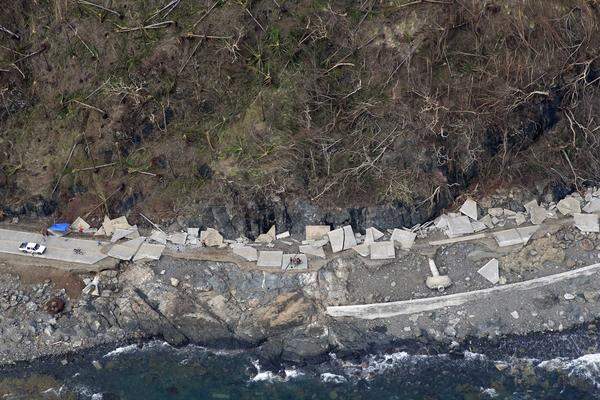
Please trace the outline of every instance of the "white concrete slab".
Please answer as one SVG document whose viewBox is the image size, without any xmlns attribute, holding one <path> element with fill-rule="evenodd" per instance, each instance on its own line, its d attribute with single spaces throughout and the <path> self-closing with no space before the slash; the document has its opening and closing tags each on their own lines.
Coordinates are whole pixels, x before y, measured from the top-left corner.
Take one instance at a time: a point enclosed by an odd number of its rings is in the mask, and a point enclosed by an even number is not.
<svg viewBox="0 0 600 400">
<path fill-rule="evenodd" d="M 257 266 L 260 267 L 266 267 L 281 268 L 283 259 L 283 251 L 260 251 L 258 255 Z"/>
<path fill-rule="evenodd" d="M 158 243 L 163 244 L 163 245 L 167 243 L 167 237 L 166 233 L 163 232 L 158 230 L 153 230 L 149 239 Z"/>
<path fill-rule="evenodd" d="M 519 233 L 515 228 L 506 230 L 495 232 L 493 234 L 497 242 L 499 247 L 505 247 L 520 244 L 522 244 L 522 239 Z"/>
<path fill-rule="evenodd" d="M 459 216 L 457 217 L 452 217 L 448 218 L 448 236 L 453 237 L 475 233 L 469 219 L 469 217 L 465 216 Z"/>
<path fill-rule="evenodd" d="M 371 227 L 366 229 L 365 239 L 364 242 L 365 244 L 369 244 L 373 243 L 383 237 L 384 235 L 382 232 L 373 227 Z"/>
<path fill-rule="evenodd" d="M 170 234 L 167 238 L 167 240 L 174 244 L 179 245 L 184 245 L 186 242 L 187 237 L 187 233 L 183 232 L 178 232 Z"/>
<path fill-rule="evenodd" d="M 300 245 L 299 247 L 299 251 L 304 254 L 317 257 L 320 258 L 325 259 L 326 257 L 323 247 L 319 246 L 307 245 Z"/>
<path fill-rule="evenodd" d="M 127 261 L 131 260 L 145 241 L 145 237 L 142 237 L 135 239 L 127 241 L 128 242 L 114 244 L 108 253 L 109 256 L 115 258 L 122 260 Z"/>
<path fill-rule="evenodd" d="M 570 196 L 561 200 L 557 203 L 557 207 L 560 213 L 564 215 L 572 215 L 576 213 L 581 213 L 580 203 L 578 199 L 572 196 Z"/>
<path fill-rule="evenodd" d="M 200 241 L 204 246 L 211 247 L 220 247 L 223 243 L 223 237 L 216 229 L 208 228 L 200 233 Z"/>
<path fill-rule="evenodd" d="M 198 238 L 199 234 L 199 228 L 187 228 L 187 232 L 188 238 L 191 237 L 193 237 Z"/>
<path fill-rule="evenodd" d="M 352 227 L 348 225 L 328 232 L 327 235 L 328 235 L 332 250 L 334 253 L 349 249 L 357 245 L 357 243 Z"/>
<path fill-rule="evenodd" d="M 587 213 L 596 213 L 600 212 L 600 198 L 593 198 L 584 206 L 583 211 Z"/>
<path fill-rule="evenodd" d="M 295 254 L 284 254 L 282 260 L 282 270 L 304 270 L 308 269 L 308 262 L 306 254 L 297 253 Z"/>
<path fill-rule="evenodd" d="M 365 243 L 352 247 L 353 250 L 363 257 L 369 257 L 370 253 L 370 245 Z"/>
<path fill-rule="evenodd" d="M 155 244 L 151 244 L 145 242 L 141 244 L 132 261 L 145 260 L 143 259 L 159 260 L 165 248 L 165 245 Z"/>
<path fill-rule="evenodd" d="M 329 233 L 331 229 L 329 225 L 306 225 L 305 230 L 306 240 L 320 240 Z"/>
<path fill-rule="evenodd" d="M 112 236 L 111 241 L 113 243 L 115 243 L 121 239 L 122 239 L 132 234 L 137 231 L 137 227 L 136 229 L 126 229 L 116 228 Z"/>
<path fill-rule="evenodd" d="M 370 256 L 372 260 L 395 259 L 395 249 L 393 241 L 383 241 L 381 242 L 370 243 Z"/>
<path fill-rule="evenodd" d="M 464 202 L 459 211 L 463 214 L 474 220 L 478 220 L 478 212 L 477 203 L 473 200 L 469 198 Z"/>
<path fill-rule="evenodd" d="M 493 258 L 493 259 L 489 261 L 477 271 L 480 275 L 493 284 L 499 283 L 499 263 L 497 259 Z"/>
<path fill-rule="evenodd" d="M 71 228 L 74 232 L 78 232 L 81 233 L 90 229 L 91 227 L 87 222 L 80 217 L 76 217 L 78 218 L 71 224 Z"/>
<path fill-rule="evenodd" d="M 580 231 L 585 232 L 600 232 L 599 216 L 596 214 L 592 214 L 575 213 L 573 216 L 575 225 Z"/>
<path fill-rule="evenodd" d="M 258 259 L 258 252 L 255 248 L 248 246 L 241 246 L 237 247 L 233 247 L 233 250 L 232 248 L 233 253 L 243 258 L 247 261 L 257 261 Z"/>
<path fill-rule="evenodd" d="M 397 242 L 403 250 L 409 250 L 413 245 L 417 235 L 416 233 L 408 231 L 401 229 L 394 229 L 391 238 L 391 242 Z"/>
<path fill-rule="evenodd" d="M 0 252 L 4 253 L 44 259 L 57 260 L 75 263 L 86 264 L 94 264 L 108 257 L 101 252 L 102 248 L 106 243 L 94 240 L 77 239 L 66 237 L 49 237 L 45 238 L 41 235 L 37 233 L 24 232 L 4 229 L 0 229 Z M 46 252 L 41 255 L 25 255 L 17 249 L 22 242 L 33 242 L 45 245 L 47 246 Z"/>
<path fill-rule="evenodd" d="M 276 235 L 276 239 L 278 240 L 290 237 L 290 233 L 289 231 L 285 231 L 285 232 Z"/>
</svg>

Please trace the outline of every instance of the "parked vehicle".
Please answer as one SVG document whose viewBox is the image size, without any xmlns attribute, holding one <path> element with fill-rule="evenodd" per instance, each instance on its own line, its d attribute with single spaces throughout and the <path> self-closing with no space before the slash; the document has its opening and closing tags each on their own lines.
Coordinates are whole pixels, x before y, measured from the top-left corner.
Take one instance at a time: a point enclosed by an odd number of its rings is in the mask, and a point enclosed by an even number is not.
<svg viewBox="0 0 600 400">
<path fill-rule="evenodd" d="M 22 252 L 28 254 L 42 254 L 46 251 L 46 246 L 38 244 L 39 243 L 29 242 L 24 242 L 20 244 L 19 249 Z"/>
</svg>

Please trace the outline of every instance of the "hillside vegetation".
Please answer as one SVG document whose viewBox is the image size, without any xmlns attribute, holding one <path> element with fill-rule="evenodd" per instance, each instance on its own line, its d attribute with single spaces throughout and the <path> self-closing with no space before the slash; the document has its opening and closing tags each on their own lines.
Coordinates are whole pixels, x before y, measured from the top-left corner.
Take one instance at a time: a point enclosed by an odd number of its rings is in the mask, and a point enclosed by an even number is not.
<svg viewBox="0 0 600 400">
<path fill-rule="evenodd" d="M 499 186 L 526 184 L 542 193 L 550 189 L 563 192 L 598 183 L 600 49 L 600 3 L 595 0 L 484 1 L 474 0 L 371 1 L 283 0 L 23 0 L 4 3 L 0 19 L 0 101 L 0 205 L 12 206 L 40 197 L 58 204 L 57 216 L 70 217 L 137 210 L 158 217 L 189 213 L 202 204 L 236 204 L 255 198 L 302 198 L 325 207 L 401 202 L 405 204 L 434 203 L 438 197 L 483 193 Z"/>
</svg>

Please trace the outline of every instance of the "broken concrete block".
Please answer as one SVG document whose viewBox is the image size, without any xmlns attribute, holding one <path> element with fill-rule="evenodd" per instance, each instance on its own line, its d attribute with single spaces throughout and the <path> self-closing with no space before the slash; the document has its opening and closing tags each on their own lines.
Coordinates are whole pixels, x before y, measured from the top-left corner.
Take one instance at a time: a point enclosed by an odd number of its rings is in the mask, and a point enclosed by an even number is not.
<svg viewBox="0 0 600 400">
<path fill-rule="evenodd" d="M 474 232 L 479 232 L 484 230 L 488 228 L 486 224 L 484 222 L 480 221 L 471 221 L 471 224 Z M 488 215 L 487 215 L 488 217 L 490 216 Z"/>
<path fill-rule="evenodd" d="M 520 233 L 515 229 L 502 230 L 504 231 L 492 232 L 498 244 L 498 246 L 503 247 L 520 244 L 522 244 L 522 239 Z"/>
<path fill-rule="evenodd" d="M 377 242 L 370 244 L 370 256 L 372 260 L 393 259 L 395 258 L 395 252 L 394 241 L 383 241 L 381 242 Z"/>
<path fill-rule="evenodd" d="M 600 199 L 598 198 L 593 198 L 584 206 L 583 211 L 587 213 L 596 213 L 600 212 Z"/>
<path fill-rule="evenodd" d="M 365 243 L 352 247 L 353 250 L 363 257 L 368 257 L 370 254 L 370 245 Z"/>
<path fill-rule="evenodd" d="M 146 243 L 142 243 L 140 247 L 134 256 L 133 261 L 136 261 L 144 259 L 159 260 L 165 247 L 164 245 L 158 245 Z"/>
<path fill-rule="evenodd" d="M 527 220 L 526 216 L 522 213 L 517 213 L 514 218 L 515 223 L 517 226 L 521 225 L 527 221 Z"/>
<path fill-rule="evenodd" d="M 534 199 L 528 202 L 523 205 L 526 211 L 531 214 L 531 209 L 532 209 L 539 206 L 537 201 L 538 200 Z"/>
<path fill-rule="evenodd" d="M 448 216 L 444 214 L 434 220 L 434 223 L 435 227 L 441 230 L 443 230 L 447 229 L 448 225 Z"/>
<path fill-rule="evenodd" d="M 89 224 L 80 217 L 78 217 L 71 225 L 71 229 L 76 232 L 82 233 L 85 231 L 89 230 L 91 227 Z"/>
<path fill-rule="evenodd" d="M 477 204 L 474 200 L 470 199 L 467 199 L 463 204 L 460 209 L 459 211 L 463 214 L 469 217 L 474 220 L 478 220 L 478 211 Z"/>
<path fill-rule="evenodd" d="M 538 225 L 544 222 L 548 217 L 548 211 L 543 207 L 536 204 L 537 205 L 531 205 L 528 210 L 530 217 L 531 224 Z"/>
<path fill-rule="evenodd" d="M 330 232 L 330 226 L 326 225 L 307 225 L 305 228 L 306 240 L 320 240 Z"/>
<path fill-rule="evenodd" d="M 163 232 L 158 230 L 153 230 L 149 239 L 155 241 L 155 242 L 160 243 L 164 245 L 167 241 L 167 237 L 166 233 Z"/>
<path fill-rule="evenodd" d="M 534 226 L 520 227 L 516 228 L 517 231 L 521 237 L 523 246 L 524 245 L 526 245 L 533 235 L 539 228 L 539 226 L 535 225 Z"/>
<path fill-rule="evenodd" d="M 276 236 L 275 225 L 274 226 L 273 224 L 267 233 L 261 234 L 256 238 L 255 242 L 258 243 L 270 243 L 275 240 L 276 240 Z"/>
<path fill-rule="evenodd" d="M 167 237 L 167 240 L 177 245 L 183 245 L 186 243 L 187 233 L 181 232 L 177 232 L 172 234 Z"/>
<path fill-rule="evenodd" d="M 373 227 L 366 229 L 365 239 L 364 242 L 365 244 L 369 244 L 373 243 L 384 236 L 384 234 L 380 231 Z"/>
<path fill-rule="evenodd" d="M 569 196 L 559 201 L 557 205 L 558 210 L 564 215 L 572 215 L 576 213 L 581 213 L 580 203 L 579 200 L 572 196 Z"/>
<path fill-rule="evenodd" d="M 187 232 L 188 238 L 192 237 L 193 238 L 198 238 L 199 234 L 199 228 L 187 228 Z"/>
<path fill-rule="evenodd" d="M 479 222 L 485 224 L 487 228 L 491 228 L 490 229 L 494 228 L 494 224 L 492 221 L 492 217 L 488 214 L 487 213 L 484 217 L 479 220 Z"/>
<path fill-rule="evenodd" d="M 290 235 L 289 231 L 285 231 L 287 232 L 284 232 L 280 234 L 276 235 L 276 239 L 278 240 L 290 237 Z"/>
<path fill-rule="evenodd" d="M 134 229 L 120 229 L 120 228 L 115 230 L 112 236 L 111 241 L 113 243 L 115 243 L 119 240 L 125 238 L 130 235 L 137 231 L 137 227 L 134 231 Z M 139 238 L 139 233 L 138 236 Z"/>
<path fill-rule="evenodd" d="M 596 214 L 588 214 L 576 213 L 573 214 L 575 226 L 582 232 L 600 232 L 599 216 Z"/>
<path fill-rule="evenodd" d="M 308 269 L 308 263 L 307 258 L 305 254 L 300 254 L 284 254 L 282 261 L 282 270 L 304 270 Z"/>
<path fill-rule="evenodd" d="M 209 247 L 219 247 L 223 245 L 223 237 L 216 229 L 208 228 L 200 233 L 200 241 L 204 246 Z"/>
<path fill-rule="evenodd" d="M 299 245 L 299 250 L 301 253 L 321 258 L 325 259 L 326 257 L 325 253 L 323 248 L 319 246 L 307 245 Z"/>
<path fill-rule="evenodd" d="M 448 237 L 454 237 L 467 234 L 470 234 L 474 232 L 473 228 L 469 219 L 469 217 L 465 216 L 460 216 L 452 218 L 448 218 Z"/>
<path fill-rule="evenodd" d="M 282 264 L 283 256 L 283 251 L 260 251 L 258 255 L 257 266 L 260 267 L 264 267 L 281 268 Z"/>
<path fill-rule="evenodd" d="M 489 261 L 482 267 L 477 271 L 480 275 L 493 284 L 498 283 L 500 278 L 499 275 L 499 264 L 497 259 L 493 258 L 493 259 Z"/>
<path fill-rule="evenodd" d="M 488 214 L 493 217 L 502 217 L 504 214 L 504 210 L 501 208 L 489 208 L 488 210 Z"/>
<path fill-rule="evenodd" d="M 135 239 L 140 237 L 140 236 L 137 225 L 135 225 L 129 230 L 132 232 L 127 235 L 126 236 L 127 239 Z"/>
<path fill-rule="evenodd" d="M 122 260 L 129 261 L 137 252 L 142 244 L 145 240 L 144 236 L 136 239 L 134 239 L 124 243 L 114 244 L 108 253 L 109 256 L 115 258 Z"/>
<path fill-rule="evenodd" d="M 349 249 L 357 245 L 356 239 L 353 231 L 351 226 L 348 225 L 341 228 L 336 229 L 327 233 L 331 245 L 332 251 L 335 253 L 340 251 Z"/>
<path fill-rule="evenodd" d="M 173 287 L 177 287 L 179 284 L 179 280 L 177 278 L 171 277 L 170 279 L 170 283 Z"/>
<path fill-rule="evenodd" d="M 402 229 L 394 229 L 391 238 L 391 242 L 397 242 L 403 250 L 409 250 L 413 245 L 416 238 L 416 233 L 407 231 Z"/>
<path fill-rule="evenodd" d="M 241 246 L 237 247 L 233 247 L 233 253 L 243 258 L 247 261 L 257 261 L 258 259 L 258 252 L 255 248 L 248 246 Z"/>
</svg>

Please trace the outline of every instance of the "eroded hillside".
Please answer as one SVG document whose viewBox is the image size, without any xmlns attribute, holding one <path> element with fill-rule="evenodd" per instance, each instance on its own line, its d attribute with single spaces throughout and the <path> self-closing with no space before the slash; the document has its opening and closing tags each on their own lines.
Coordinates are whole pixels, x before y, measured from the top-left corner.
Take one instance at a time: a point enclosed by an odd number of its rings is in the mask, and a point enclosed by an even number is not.
<svg viewBox="0 0 600 400">
<path fill-rule="evenodd" d="M 141 211 L 156 218 L 193 214 L 204 204 L 226 205 L 248 217 L 248 205 L 301 199 L 324 208 L 395 204 L 426 208 L 425 214 L 465 193 L 482 193 L 502 185 L 525 184 L 540 194 L 552 192 L 559 196 L 597 181 L 600 164 L 597 160 L 600 68 L 599 56 L 599 4 L 596 0 L 526 1 L 320 1 L 60 0 L 27 0 L 4 3 L 0 18 L 0 201 L 5 214 L 25 209 L 19 205 L 34 204 L 38 212 L 64 218 Z"/>
</svg>

